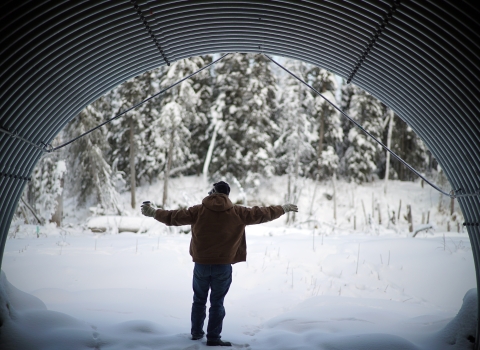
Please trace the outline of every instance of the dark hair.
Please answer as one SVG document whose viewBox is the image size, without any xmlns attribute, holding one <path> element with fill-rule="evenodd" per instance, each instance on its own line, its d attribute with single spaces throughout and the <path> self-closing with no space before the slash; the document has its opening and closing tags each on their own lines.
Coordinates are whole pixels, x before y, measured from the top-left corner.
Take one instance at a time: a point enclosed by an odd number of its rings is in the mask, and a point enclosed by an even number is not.
<svg viewBox="0 0 480 350">
<path fill-rule="evenodd" d="M 223 181 L 219 181 L 221 182 L 214 183 L 213 186 L 214 190 L 213 193 L 222 193 L 228 195 L 229 195 L 230 191 L 230 187 L 229 184 Z"/>
</svg>

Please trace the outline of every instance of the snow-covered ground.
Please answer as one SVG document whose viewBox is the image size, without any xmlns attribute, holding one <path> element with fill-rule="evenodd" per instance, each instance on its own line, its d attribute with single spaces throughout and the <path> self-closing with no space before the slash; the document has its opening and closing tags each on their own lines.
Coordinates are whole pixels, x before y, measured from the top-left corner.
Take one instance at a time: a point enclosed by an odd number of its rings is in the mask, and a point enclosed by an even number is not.
<svg viewBox="0 0 480 350">
<path fill-rule="evenodd" d="M 225 340 L 232 341 L 238 349 L 471 349 L 476 319 L 476 289 L 473 260 L 468 234 L 456 231 L 462 215 L 445 213 L 447 201 L 439 206 L 439 195 L 418 183 L 391 182 L 386 196 L 380 182 L 359 186 L 338 181 L 337 186 L 337 221 L 333 217 L 332 184 L 327 182 L 317 187 L 311 214 L 310 209 L 316 185 L 310 181 L 303 181 L 299 204 L 300 211 L 294 224 L 286 225 L 284 216 L 274 222 L 247 227 L 248 262 L 233 265 L 233 284 L 225 301 L 227 314 L 222 335 Z M 78 209 L 74 202 L 66 202 L 67 226 L 63 228 L 41 227 L 38 239 L 36 226 L 23 226 L 13 229 L 6 245 L 2 268 L 5 274 L 0 282 L 0 299 L 9 301 L 0 305 L 0 316 L 6 321 L 0 329 L 0 345 L 6 349 L 202 349 L 206 342 L 189 340 L 192 262 L 188 252 L 190 238 L 188 227 L 168 228 L 131 210 L 123 217 L 102 217 L 89 220 L 87 211 Z M 172 181 L 170 208 L 199 203 L 209 187 L 198 178 L 182 178 Z M 275 178 L 261 185 L 261 191 L 247 195 L 247 204 L 283 204 L 287 178 Z M 427 216 L 434 228 L 419 233 L 413 239 L 404 216 L 407 203 L 412 206 L 414 229 L 426 224 Z M 138 199 L 157 201 L 162 196 L 162 183 L 155 186 L 144 186 L 138 190 Z M 233 185 L 231 197 L 234 202 L 244 195 Z M 86 227 L 90 225 L 107 228 L 105 233 L 94 233 Z M 402 205 L 400 220 L 397 215 L 401 199 Z M 389 220 L 395 210 L 395 224 Z M 130 196 L 124 195 L 125 207 Z M 447 221 L 452 231 L 447 232 Z M 464 306 L 459 314 L 465 294 Z"/>
</svg>

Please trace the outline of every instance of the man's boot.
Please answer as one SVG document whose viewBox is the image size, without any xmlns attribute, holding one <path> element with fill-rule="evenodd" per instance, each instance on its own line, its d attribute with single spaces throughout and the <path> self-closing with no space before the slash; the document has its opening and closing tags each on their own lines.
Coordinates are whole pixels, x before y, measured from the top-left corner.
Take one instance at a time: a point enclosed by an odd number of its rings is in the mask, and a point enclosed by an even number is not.
<svg viewBox="0 0 480 350">
<path fill-rule="evenodd" d="M 232 346 L 231 342 L 223 341 L 219 339 L 220 340 L 207 340 L 206 346 Z"/>
</svg>

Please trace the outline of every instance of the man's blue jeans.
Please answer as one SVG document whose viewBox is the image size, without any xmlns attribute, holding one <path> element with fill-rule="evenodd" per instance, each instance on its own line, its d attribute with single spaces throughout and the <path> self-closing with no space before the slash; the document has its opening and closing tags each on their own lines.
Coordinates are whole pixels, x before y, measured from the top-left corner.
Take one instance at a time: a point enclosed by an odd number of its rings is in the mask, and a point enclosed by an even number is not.
<svg viewBox="0 0 480 350">
<path fill-rule="evenodd" d="M 191 316 L 191 321 L 192 325 L 191 332 L 192 336 L 201 336 L 204 334 L 203 327 L 206 316 L 206 306 L 209 289 L 211 290 L 210 295 L 210 300 L 209 317 L 207 329 L 207 340 L 219 340 L 222 329 L 223 320 L 225 316 L 225 310 L 223 305 L 224 299 L 228 291 L 232 281 L 232 268 L 231 264 L 201 264 L 195 263 L 193 275 L 193 289 L 194 293 Z"/>
</svg>

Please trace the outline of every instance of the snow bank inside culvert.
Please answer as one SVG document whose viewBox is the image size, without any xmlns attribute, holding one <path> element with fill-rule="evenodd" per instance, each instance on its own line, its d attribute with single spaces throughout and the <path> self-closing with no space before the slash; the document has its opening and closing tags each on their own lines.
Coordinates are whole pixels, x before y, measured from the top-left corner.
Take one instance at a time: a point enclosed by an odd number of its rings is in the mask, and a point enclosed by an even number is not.
<svg viewBox="0 0 480 350">
<path fill-rule="evenodd" d="M 476 327 L 477 293 L 476 289 L 470 289 L 463 299 L 463 305 L 457 315 L 441 331 L 420 336 L 411 332 L 412 327 L 418 324 L 427 325 L 429 321 L 423 317 L 418 323 L 409 316 L 411 312 L 404 304 L 387 300 L 346 298 L 342 300 L 334 297 L 314 297 L 308 299 L 291 310 L 269 320 L 256 329 L 244 332 L 245 335 L 256 335 L 257 340 L 252 344 L 239 342 L 234 344 L 233 349 L 284 349 L 357 350 L 437 350 L 450 349 L 454 350 L 473 349 L 473 338 Z M 98 328 L 63 313 L 48 310 L 41 300 L 16 288 L 9 283 L 2 270 L 0 281 L 0 350 L 93 349 L 199 349 L 206 348 L 204 340 L 192 342 L 188 333 L 172 333 L 168 328 L 151 321 L 141 320 L 132 320 Z M 386 314 L 384 308 L 390 308 L 390 313 Z M 357 317 L 348 317 L 353 312 Z"/>
<path fill-rule="evenodd" d="M 8 282 L 2 270 L 0 278 L 0 349 L 4 350 L 51 349 L 91 349 L 97 346 L 93 329 L 84 323 L 72 317 L 62 313 L 48 310 L 41 300 L 16 288 Z"/>
<path fill-rule="evenodd" d="M 467 349 L 473 349 L 474 347 L 476 330 L 478 319 L 477 320 L 478 300 L 477 289 L 470 289 L 464 297 L 462 306 L 456 317 L 451 320 L 439 334 L 439 338 L 443 344 L 449 345 L 448 349 L 456 349 L 460 350 Z"/>
<path fill-rule="evenodd" d="M 161 326 L 151 321 L 137 320 L 122 322 L 103 327 L 100 332 L 95 325 L 90 325 L 64 313 L 48 310 L 43 302 L 36 297 L 20 290 L 11 285 L 6 278 L 5 273 L 1 270 L 0 283 L 0 350 L 71 350 L 106 349 L 110 350 L 131 349 L 199 349 L 196 342 L 197 347 L 191 347 L 192 343 L 188 334 L 170 334 Z"/>
<path fill-rule="evenodd" d="M 358 334 L 360 335 L 347 336 L 324 343 L 322 349 L 329 350 L 349 350 L 353 349 L 358 350 L 415 350 L 420 349 L 407 340 L 394 335 L 384 334 Z"/>
</svg>

